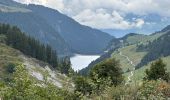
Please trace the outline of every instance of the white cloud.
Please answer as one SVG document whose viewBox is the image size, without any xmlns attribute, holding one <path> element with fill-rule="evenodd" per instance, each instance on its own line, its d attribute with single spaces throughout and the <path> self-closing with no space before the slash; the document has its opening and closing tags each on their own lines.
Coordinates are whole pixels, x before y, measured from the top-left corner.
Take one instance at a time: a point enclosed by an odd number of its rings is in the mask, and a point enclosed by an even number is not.
<svg viewBox="0 0 170 100">
<path fill-rule="evenodd" d="M 145 24 L 144 20 L 140 19 L 137 19 L 136 21 L 136 25 L 135 26 L 139 28 L 140 28 Z"/>
<path fill-rule="evenodd" d="M 15 1 L 26 4 L 36 4 L 45 6 L 55 9 L 59 10 L 61 13 L 64 9 L 64 5 L 63 0 L 13 0 Z"/>
<path fill-rule="evenodd" d="M 141 18 L 139 19 L 135 18 L 135 20 L 131 19 L 127 19 L 124 17 L 128 14 L 142 15 L 155 14 L 159 15 L 163 17 L 170 17 L 170 0 L 14 0 L 16 1 L 28 4 L 31 3 L 43 5 L 52 8 L 56 9 L 65 14 L 73 18 L 82 24 L 101 29 L 124 29 L 137 28 L 141 28 L 145 23 L 145 21 Z"/>
<path fill-rule="evenodd" d="M 141 28 L 144 23 L 145 22 L 141 19 L 136 19 L 132 22 L 126 21 L 118 12 L 114 11 L 111 14 L 107 13 L 107 11 L 103 9 L 98 9 L 95 11 L 89 10 L 91 9 L 87 9 L 83 11 L 77 15 L 73 17 L 75 20 L 83 24 L 84 25 L 88 25 L 92 27 L 94 27 L 100 29 L 128 29 L 136 27 L 137 28 Z"/>
</svg>

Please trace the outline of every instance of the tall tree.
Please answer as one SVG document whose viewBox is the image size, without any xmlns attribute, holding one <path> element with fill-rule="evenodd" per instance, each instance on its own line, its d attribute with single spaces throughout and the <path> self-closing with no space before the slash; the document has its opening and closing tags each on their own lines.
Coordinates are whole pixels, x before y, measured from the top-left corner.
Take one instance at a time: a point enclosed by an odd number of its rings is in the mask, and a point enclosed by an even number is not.
<svg viewBox="0 0 170 100">
<path fill-rule="evenodd" d="M 111 85 L 115 85 L 115 86 L 120 84 L 123 80 L 122 71 L 120 67 L 119 61 L 118 61 L 113 58 L 112 59 L 108 59 L 104 61 L 99 63 L 100 64 L 95 65 L 90 72 L 90 76 L 94 82 L 97 82 L 99 80 L 103 80 L 110 79 L 111 81 Z"/>
</svg>

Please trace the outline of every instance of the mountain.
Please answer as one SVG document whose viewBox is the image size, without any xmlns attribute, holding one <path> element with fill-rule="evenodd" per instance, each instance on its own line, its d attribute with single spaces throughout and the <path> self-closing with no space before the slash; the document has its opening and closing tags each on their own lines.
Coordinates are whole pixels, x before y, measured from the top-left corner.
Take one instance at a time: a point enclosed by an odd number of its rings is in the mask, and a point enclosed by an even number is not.
<svg viewBox="0 0 170 100">
<path fill-rule="evenodd" d="M 163 32 L 170 31 L 170 25 L 167 26 L 163 29 L 160 31 Z"/>
<path fill-rule="evenodd" d="M 169 47 L 170 47 L 169 43 L 170 37 L 170 31 L 169 24 L 168 26 L 157 32 L 150 35 L 146 35 L 133 33 L 130 33 L 121 38 L 119 38 L 116 40 L 112 40 L 109 44 L 108 48 L 109 51 L 103 55 L 98 59 L 94 61 L 87 67 L 81 70 L 80 69 L 80 74 L 86 75 L 91 68 L 96 64 L 108 58 L 115 58 L 120 61 L 121 67 L 125 73 L 130 70 L 132 70 L 133 66 L 131 65 L 127 59 L 127 58 L 133 62 L 136 67 L 136 71 L 139 72 L 139 77 L 141 77 L 137 79 L 139 79 L 141 78 L 144 72 L 144 69 L 149 67 L 150 63 L 160 58 L 161 58 L 165 59 L 166 63 L 170 64 L 169 63 L 170 59 L 169 61 L 168 59 L 170 55 Z M 129 73 L 128 73 L 124 75 L 131 74 Z M 117 44 L 116 48 L 115 45 L 115 44 Z M 169 68 L 168 69 L 169 71 Z"/>
<path fill-rule="evenodd" d="M 154 33 L 160 30 L 169 25 L 170 22 L 169 17 L 163 17 L 157 14 L 151 14 L 141 15 L 137 15 L 130 13 L 128 15 L 127 13 L 124 17 L 124 19 L 130 22 L 134 22 L 134 18 L 137 19 L 143 19 L 144 23 L 141 27 L 135 27 L 127 29 L 103 29 L 102 31 L 106 32 L 118 38 L 120 38 L 124 36 L 129 33 L 138 33 L 148 35 L 152 33 Z"/>
<path fill-rule="evenodd" d="M 138 65 L 138 68 L 143 66 L 149 63 L 150 62 L 162 57 L 166 57 L 170 55 L 170 50 L 168 49 L 170 46 L 170 30 L 167 29 L 167 26 L 164 30 L 163 29 L 164 33 L 166 28 L 166 34 L 165 34 L 161 36 L 157 39 L 150 43 L 146 46 L 142 46 L 144 47 L 140 49 L 147 50 L 148 53 L 146 54 Z"/>
<path fill-rule="evenodd" d="M 8 23 L 12 25 L 16 25 L 23 31 L 29 35 L 38 39 L 43 43 L 48 44 L 49 44 L 57 51 L 59 55 L 69 55 L 72 53 L 91 54 L 95 54 L 102 53 L 105 49 L 107 45 L 109 42 L 113 37 L 109 35 L 108 34 L 95 29 L 93 29 L 89 27 L 81 25 L 77 22 L 70 18 L 65 15 L 62 14 L 55 10 L 41 6 L 35 5 L 25 5 L 14 2 L 11 0 L 4 0 L 0 1 L 0 22 L 3 23 Z"/>
<path fill-rule="evenodd" d="M 33 5 L 29 5 L 27 8 L 32 10 L 32 11 L 38 15 L 43 17 L 53 28 L 54 29 L 62 36 L 71 47 L 72 51 L 76 53 L 91 54 L 102 53 L 108 43 L 112 38 L 111 36 L 105 33 L 95 29 L 89 28 L 91 27 L 81 25 L 77 22 L 67 16 L 62 14 L 55 10 L 48 8 L 46 8 L 42 6 Z"/>
<path fill-rule="evenodd" d="M 35 14 L 30 10 L 24 10 L 27 9 L 22 7 L 26 7 L 24 5 L 20 6 L 20 4 L 16 3 L 11 1 L 10 5 L 5 5 L 3 1 L 0 1 L 0 4 L 4 6 L 7 6 L 8 8 L 6 8 L 0 12 L 0 22 L 3 23 L 7 23 L 12 25 L 16 25 L 23 31 L 28 35 L 33 37 L 41 41 L 42 43 L 49 44 L 60 54 L 69 53 L 69 47 L 65 41 L 43 18 Z M 15 9 L 15 10 L 13 10 L 14 7 L 15 7 Z M 2 6 L 0 6 L 1 8 L 2 10 Z M 10 0 L 8 0 L 9 3 Z M 10 8 L 12 8 L 11 9 L 7 9 Z M 22 13 L 21 11 L 22 8 Z M 14 11 L 10 11 L 12 10 Z M 16 7 L 15 6 L 18 6 Z"/>
</svg>

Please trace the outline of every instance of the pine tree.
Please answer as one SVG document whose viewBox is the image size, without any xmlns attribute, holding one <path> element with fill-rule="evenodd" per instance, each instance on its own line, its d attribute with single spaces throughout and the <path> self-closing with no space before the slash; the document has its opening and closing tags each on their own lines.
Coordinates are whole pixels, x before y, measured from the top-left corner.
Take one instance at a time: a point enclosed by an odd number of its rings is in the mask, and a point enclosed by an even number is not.
<svg viewBox="0 0 170 100">
<path fill-rule="evenodd" d="M 41 60 L 50 64 L 53 68 L 57 69 L 57 68 L 59 69 L 58 63 L 58 59 L 57 52 L 56 50 L 52 50 L 51 46 L 50 45 L 46 45 L 39 43 L 41 42 L 37 40 L 32 37 L 25 35 L 25 33 L 21 32 L 20 29 L 15 26 L 11 27 L 11 26 L 7 24 L 8 25 L 4 24 L 0 24 L 0 34 L 2 34 L 6 36 L 7 37 L 6 41 L 7 45 L 11 46 L 16 49 L 20 50 L 22 52 L 26 55 L 28 55 L 39 60 Z"/>
</svg>

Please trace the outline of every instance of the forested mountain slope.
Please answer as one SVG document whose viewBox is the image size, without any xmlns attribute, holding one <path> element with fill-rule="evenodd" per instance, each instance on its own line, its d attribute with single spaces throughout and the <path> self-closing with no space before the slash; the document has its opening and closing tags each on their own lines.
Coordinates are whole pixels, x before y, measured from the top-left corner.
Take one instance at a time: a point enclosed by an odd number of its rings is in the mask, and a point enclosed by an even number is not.
<svg viewBox="0 0 170 100">
<path fill-rule="evenodd" d="M 168 32 L 152 42 L 146 46 L 143 47 L 144 50 L 147 50 L 148 53 L 147 54 L 142 60 L 140 64 L 138 66 L 140 67 L 147 64 L 149 62 L 157 59 L 163 57 L 169 56 L 170 54 L 170 49 L 169 51 L 170 45 L 170 31 L 168 31 Z"/>
<path fill-rule="evenodd" d="M 68 85 L 70 89 L 74 88 L 72 83 L 67 84 L 67 83 L 68 79 L 69 78 L 64 75 L 65 74 L 69 74 L 64 72 L 63 71 L 67 70 L 66 66 L 67 66 L 64 61 L 64 59 L 62 63 L 62 59 L 59 60 L 55 51 L 51 49 L 51 48 L 48 44 L 47 46 L 40 43 L 39 41 L 27 36 L 19 30 L 16 26 L 12 26 L 5 24 L 0 24 L 0 81 L 6 82 L 10 82 L 12 75 L 16 70 L 15 69 L 17 66 L 22 65 L 27 71 L 36 81 L 40 81 L 44 85 L 45 81 L 49 81 L 54 85 L 60 88 L 64 86 L 66 84 Z M 45 80 L 45 77 L 47 77 L 47 80 Z M 65 65 L 63 65 L 64 62 Z M 60 73 L 65 73 L 63 74 L 62 74 Z"/>
<path fill-rule="evenodd" d="M 57 31 L 67 42 L 71 47 L 74 52 L 88 54 L 102 53 L 105 48 L 106 50 L 106 47 L 108 43 L 112 38 L 109 34 L 105 33 L 95 29 L 89 28 L 91 27 L 81 25 L 77 22 L 67 16 L 62 14 L 55 10 L 48 8 L 43 7 L 43 6 L 30 5 L 29 4 L 28 9 L 30 9 L 34 12 L 40 16 L 41 16 Z"/>
<path fill-rule="evenodd" d="M 81 25 L 79 23 L 55 10 L 46 7 L 35 5 L 24 5 L 14 2 L 11 0 L 3 1 L 0 1 L 0 22 L 4 23 L 8 23 L 13 25 L 17 25 L 20 29 L 29 35 L 38 39 L 43 43 L 51 45 L 53 48 L 57 50 L 60 55 L 70 55 L 71 53 L 92 54 L 96 54 L 103 53 L 103 52 L 106 48 L 106 47 L 109 42 L 113 37 L 108 34 L 95 29 L 93 29 L 89 27 Z"/>
<path fill-rule="evenodd" d="M 3 6 L 0 6 L 0 9 L 4 9 L 0 11 L 0 22 L 3 23 L 8 23 L 12 25 L 16 25 L 23 31 L 28 35 L 35 38 L 39 40 L 43 43 L 45 44 L 49 44 L 54 48 L 52 49 L 58 50 L 58 53 L 61 54 L 67 54 L 71 51 L 69 51 L 69 47 L 63 38 L 52 28 L 51 27 L 43 18 L 35 14 L 30 10 L 25 8 L 26 5 L 19 4 L 10 0 L 6 0 L 8 1 L 0 1 L 0 4 Z M 6 6 L 6 8 L 2 7 L 5 6 Z"/>
</svg>

